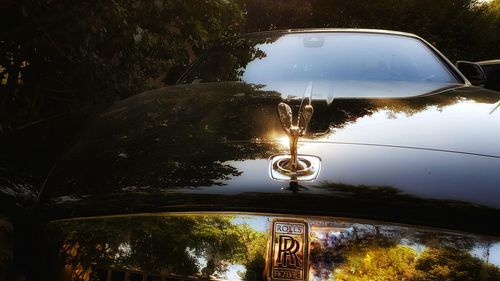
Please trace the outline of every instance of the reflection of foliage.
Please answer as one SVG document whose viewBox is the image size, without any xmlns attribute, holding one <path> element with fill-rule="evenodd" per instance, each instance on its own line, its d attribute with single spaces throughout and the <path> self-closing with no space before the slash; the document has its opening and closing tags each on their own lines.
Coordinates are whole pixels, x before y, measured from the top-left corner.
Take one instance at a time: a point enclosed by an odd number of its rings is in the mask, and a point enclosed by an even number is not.
<svg viewBox="0 0 500 281">
<path fill-rule="evenodd" d="M 340 268 L 336 269 L 335 280 L 395 280 L 409 280 L 414 274 L 413 264 L 416 256 L 415 252 L 412 248 L 405 246 L 398 245 L 392 247 L 384 248 L 376 247 L 360 249 L 358 248 L 349 253 L 346 262 Z"/>
<path fill-rule="evenodd" d="M 386 111 L 390 118 L 396 118 L 397 114 L 403 114 L 410 116 L 426 110 L 432 107 L 440 109 L 453 105 L 464 99 L 469 99 L 479 103 L 488 103 L 493 104 L 499 101 L 499 95 L 494 92 L 489 92 L 485 91 L 478 94 L 456 91 L 451 91 L 447 93 L 396 99 L 392 98 L 356 99 L 336 99 L 330 107 L 315 107 L 315 114 L 309 127 L 309 135 L 314 136 L 314 133 L 323 132 L 330 128 L 342 128 L 350 124 L 355 123 L 358 118 L 369 116 L 381 111 Z M 324 118 L 317 118 L 318 115 L 324 116 Z"/>
<path fill-rule="evenodd" d="M 206 276 L 219 276 L 227 270 L 227 265 L 237 263 L 248 264 L 251 269 L 258 270 L 265 251 L 264 235 L 253 230 L 247 225 L 233 225 L 230 217 L 212 216 L 184 216 L 182 217 L 133 217 L 96 220 L 61 222 L 51 230 L 60 229 L 55 236 L 62 242 L 60 256 L 67 270 L 71 271 L 76 280 L 86 280 L 92 272 L 91 265 L 96 263 L 100 266 L 124 268 L 159 274 L 160 269 L 165 269 L 176 274 Z M 205 266 L 200 258 L 206 262 Z M 252 273 L 248 269 L 247 274 Z"/>
<path fill-rule="evenodd" d="M 500 269 L 490 264 L 484 262 L 461 249 L 429 248 L 418 254 L 411 247 L 398 245 L 398 246 L 386 248 L 375 247 L 363 249 L 358 249 L 350 254 L 347 259 L 345 264 L 336 269 L 334 280 L 395 280 L 425 281 L 438 280 L 468 281 L 479 280 L 489 281 L 499 280 L 500 276 Z"/>
<path fill-rule="evenodd" d="M 247 253 L 247 257 L 245 263 L 246 270 L 241 278 L 244 280 L 263 280 L 263 275 L 265 263 L 266 261 L 265 257 L 265 253 L 267 242 L 267 236 L 263 233 L 253 231 L 249 231 L 246 237 Z"/>
<path fill-rule="evenodd" d="M 71 186 L 73 191 L 80 194 L 109 193 L 121 189 L 126 190 L 160 188 L 192 187 L 220 185 L 226 180 L 242 174 L 224 161 L 266 158 L 278 151 L 276 144 L 266 143 L 247 143 L 251 140 L 274 140 L 273 132 L 283 133 L 277 116 L 276 105 L 281 99 L 282 93 L 261 91 L 252 85 L 241 83 L 208 83 L 192 85 L 180 85 L 169 90 L 148 92 L 118 103 L 100 116 L 62 161 L 72 165 L 61 165 L 54 175 L 60 182 L 50 182 L 66 190 Z M 498 95 L 492 92 L 468 94 L 458 92 L 402 99 L 337 99 L 330 105 L 315 103 L 315 112 L 306 137 L 314 138 L 331 128 L 341 128 L 355 122 L 359 118 L 384 110 L 390 112 L 411 115 L 432 107 L 446 107 L 464 99 L 492 102 L 498 101 Z M 297 101 L 292 101 L 294 108 Z"/>
<path fill-rule="evenodd" d="M 58 179 L 57 185 L 64 188 L 63 193 L 70 185 L 76 194 L 91 194 L 142 189 L 190 187 L 221 185 L 223 181 L 242 173 L 224 161 L 233 160 L 267 158 L 277 150 L 276 146 L 268 143 L 252 144 L 230 142 L 236 140 L 247 140 L 267 129 L 255 125 L 263 116 L 275 114 L 275 108 L 270 106 L 263 107 L 259 106 L 263 102 L 273 104 L 279 94 L 272 92 L 264 93 L 258 98 L 252 98 L 254 87 L 244 84 L 230 85 L 223 87 L 215 85 L 202 87 L 203 91 L 190 95 L 185 94 L 185 90 L 190 91 L 200 86 L 179 86 L 177 90 L 167 95 L 162 91 L 147 93 L 118 104 L 100 117 L 64 159 L 72 165 L 61 165 L 59 171 L 65 176 Z M 234 90 L 248 96 L 234 98 Z"/>
<path fill-rule="evenodd" d="M 344 268 L 345 264 L 360 264 L 364 259 L 357 259 L 355 255 L 368 249 L 379 247 L 382 251 L 388 248 L 395 247 L 398 243 L 398 238 L 387 233 L 381 234 L 379 227 L 355 227 L 344 231 L 333 233 L 325 233 L 324 237 L 315 239 L 316 242 L 311 245 L 311 253 L 310 257 L 312 266 L 316 277 L 322 279 L 328 279 L 331 273 L 331 269 Z M 344 271 L 351 272 L 352 270 L 347 267 Z M 389 228 L 385 232 L 391 231 Z"/>
<path fill-rule="evenodd" d="M 262 280 L 267 238 L 266 233 L 255 231 L 250 225 L 234 223 L 233 216 L 207 215 L 184 215 L 180 216 L 148 216 L 107 218 L 59 222 L 50 224 L 47 232 L 51 249 L 60 249 L 47 257 L 47 276 L 59 276 L 58 268 L 64 268 L 67 278 L 71 276 L 72 280 L 91 280 L 96 268 L 111 268 L 141 272 L 156 276 L 161 271 L 183 276 L 193 276 L 201 278 L 224 278 L 229 265 L 239 264 L 245 266 L 246 271 L 238 273 L 243 280 Z M 470 255 L 472 248 L 485 246 L 484 241 L 477 240 L 468 248 L 463 248 L 461 242 L 451 246 L 447 241 L 457 241 L 468 237 L 462 235 L 429 231 L 402 227 L 362 224 L 349 224 L 349 227 L 312 229 L 312 243 L 310 247 L 310 264 L 316 280 L 399 280 L 418 281 L 445 280 L 469 281 L 477 280 L 492 281 L 500 279 L 500 268 Z M 417 241 L 428 241 L 427 245 Z"/>
<path fill-rule="evenodd" d="M 89 105 L 101 104 L 120 99 L 144 90 L 164 86 L 164 77 L 172 65 L 185 65 L 193 60 L 213 41 L 219 41 L 225 35 L 246 31 L 254 31 L 296 27 L 359 27 L 391 29 L 414 32 L 424 37 L 454 59 L 480 60 L 498 57 L 500 16 L 498 0 L 480 5 L 477 0 L 443 1 L 408 0 L 395 5 L 393 0 L 369 1 L 340 1 L 297 0 L 289 1 L 251 0 L 222 1 L 218 0 L 200 1 L 132 1 L 128 0 L 68 3 L 64 1 L 1 1 L 0 22 L 4 30 L 0 44 L 0 113 L 0 132 L 7 132 L 34 121 L 49 120 L 42 130 L 24 139 L 30 140 L 28 149 L 16 142 L 11 145 L 1 145 L 6 148 L 0 154 L 16 151 L 18 162 L 27 163 L 38 156 L 42 163 L 25 164 L 21 168 L 23 174 L 45 174 L 66 143 L 61 143 L 61 135 L 53 132 L 65 132 L 63 138 L 70 139 L 81 124 L 61 127 L 53 121 L 69 111 Z M 250 60 L 265 55 L 253 47 L 245 48 L 244 39 L 235 45 L 241 44 L 241 54 L 227 58 L 234 71 L 228 71 L 227 77 L 239 76 L 241 69 Z M 344 121 L 359 117 L 362 112 L 343 115 L 339 115 Z M 39 175 L 29 183 L 35 185 L 43 181 Z M 324 130 L 330 128 L 320 121 L 315 126 Z M 55 147 L 54 152 L 42 153 L 49 145 Z M 26 151 L 26 159 L 17 155 L 21 151 Z"/>
<path fill-rule="evenodd" d="M 236 81 L 240 81 L 246 67 L 252 61 L 264 58 L 267 54 L 260 49 L 258 45 L 275 42 L 280 36 L 271 36 L 273 37 L 240 38 L 242 39 L 224 41 L 223 43 L 216 46 L 213 51 L 206 54 L 197 62 L 197 66 L 195 71 L 190 73 L 183 82 L 190 83 L 199 78 L 203 78 L 203 82 Z"/>
<path fill-rule="evenodd" d="M 462 250 L 454 248 L 453 249 L 443 248 L 436 249 L 430 248 L 422 253 L 419 257 L 415 266 L 417 270 L 415 277 L 410 280 L 420 281 L 443 280 L 455 280 L 459 281 L 474 280 L 480 280 L 489 281 L 500 280 L 500 269 L 490 264 L 485 263 L 478 258 L 472 256 L 468 253 Z"/>
<path fill-rule="evenodd" d="M 467 237 L 455 235 L 444 235 L 437 237 L 431 232 L 420 232 L 404 231 L 400 228 L 374 226 L 372 227 L 355 227 L 339 232 L 326 232 L 323 237 L 317 237 L 311 247 L 311 262 L 316 278 L 322 280 L 330 279 L 335 280 L 365 281 L 372 280 L 404 280 L 419 281 L 442 280 L 497 280 L 500 276 L 500 268 L 472 256 L 469 252 L 473 245 L 466 248 L 462 247 L 461 239 L 467 240 Z M 425 240 L 429 244 L 420 244 L 423 250 L 419 253 L 414 247 L 410 247 L 419 241 Z M 410 245 L 401 244 L 402 236 Z M 452 246 L 448 241 L 456 241 Z"/>
</svg>

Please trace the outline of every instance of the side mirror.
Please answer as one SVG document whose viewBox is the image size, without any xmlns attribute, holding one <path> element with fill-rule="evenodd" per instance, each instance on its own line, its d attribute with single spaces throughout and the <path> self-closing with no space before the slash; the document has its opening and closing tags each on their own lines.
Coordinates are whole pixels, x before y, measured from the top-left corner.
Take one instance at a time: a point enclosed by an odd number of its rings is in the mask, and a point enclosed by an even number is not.
<svg viewBox="0 0 500 281">
<path fill-rule="evenodd" d="M 186 67 L 181 65 L 173 65 L 168 71 L 164 79 L 165 84 L 169 85 L 173 85 L 176 84 L 176 83 L 180 77 L 184 72 L 186 69 Z"/>
<path fill-rule="evenodd" d="M 488 89 L 497 90 L 495 91 L 500 91 L 500 59 L 498 63 L 484 64 L 480 64 L 482 68 L 486 75 L 486 81 L 484 87 Z"/>
<path fill-rule="evenodd" d="M 470 81 L 472 85 L 478 86 L 480 85 L 484 85 L 486 81 L 486 76 L 481 66 L 475 63 L 467 61 L 458 61 L 457 60 L 456 65 L 460 72 Z"/>
</svg>

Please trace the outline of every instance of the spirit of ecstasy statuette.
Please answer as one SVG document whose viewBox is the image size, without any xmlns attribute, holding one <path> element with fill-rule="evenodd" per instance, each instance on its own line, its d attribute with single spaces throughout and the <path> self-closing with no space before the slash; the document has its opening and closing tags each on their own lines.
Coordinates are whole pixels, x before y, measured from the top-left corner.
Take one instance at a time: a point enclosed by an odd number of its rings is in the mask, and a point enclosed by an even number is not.
<svg viewBox="0 0 500 281">
<path fill-rule="evenodd" d="M 299 162 L 297 155 L 297 150 L 298 138 L 304 135 L 312 116 L 314 111 L 313 107 L 309 103 L 309 98 L 307 98 L 302 102 L 306 104 L 300 108 L 296 124 L 293 124 L 293 115 L 291 107 L 287 104 L 282 102 L 278 106 L 278 111 L 280 119 L 282 126 L 289 138 L 290 160 L 283 166 L 292 172 L 296 172 L 305 168 L 303 163 Z"/>
<path fill-rule="evenodd" d="M 309 155 L 299 155 L 297 151 L 299 138 L 304 135 L 314 112 L 313 106 L 310 104 L 310 100 L 307 96 L 302 102 L 296 119 L 294 121 L 292 109 L 288 104 L 282 102 L 278 106 L 278 114 L 283 128 L 289 139 L 289 150 L 291 152 L 287 155 L 276 155 L 271 158 L 270 169 L 270 174 L 273 179 L 278 180 L 301 181 L 310 181 L 316 178 L 320 169 L 320 160 L 318 157 Z"/>
</svg>

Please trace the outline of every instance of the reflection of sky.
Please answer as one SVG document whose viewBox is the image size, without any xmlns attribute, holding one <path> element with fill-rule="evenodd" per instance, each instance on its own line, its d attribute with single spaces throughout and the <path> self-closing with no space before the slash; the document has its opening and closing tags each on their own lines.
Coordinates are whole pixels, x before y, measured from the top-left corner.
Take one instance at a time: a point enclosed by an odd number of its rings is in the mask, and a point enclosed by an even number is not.
<svg viewBox="0 0 500 281">
<path fill-rule="evenodd" d="M 500 138 L 500 114 L 488 114 L 494 105 L 487 103 L 477 103 L 469 101 L 465 101 L 441 108 L 436 106 L 428 107 L 424 110 L 411 115 L 404 113 L 394 113 L 388 110 L 380 110 L 371 115 L 360 118 L 342 128 L 335 129 L 334 133 L 329 135 L 325 140 L 329 141 L 386 144 L 420 147 L 451 150 L 500 156 L 500 147 L 497 142 Z"/>
<path fill-rule="evenodd" d="M 207 261 L 205 257 L 200 255 L 200 256 L 197 255 L 195 251 L 195 249 L 190 249 L 192 248 L 187 247 L 185 251 L 190 257 L 196 260 L 197 266 L 200 270 L 206 267 L 207 263 Z"/>
<path fill-rule="evenodd" d="M 261 90 L 270 91 L 281 93 L 283 99 L 294 98 L 302 98 L 310 82 L 313 86 L 310 95 L 313 100 L 321 100 L 326 101 L 330 105 L 334 99 L 341 98 L 386 98 L 397 97 L 399 98 L 416 96 L 430 93 L 436 91 L 461 86 L 460 84 L 440 83 L 425 83 L 409 82 L 387 81 L 370 81 L 348 80 L 327 80 L 307 79 L 309 80 L 287 81 L 260 81 L 265 85 Z"/>
<path fill-rule="evenodd" d="M 440 152 L 396 148 L 349 145 L 315 144 L 315 146 L 304 146 L 303 153 L 310 154 L 322 155 L 322 170 L 316 182 L 323 183 L 341 183 L 355 186 L 362 185 L 374 187 L 381 186 L 388 186 L 405 193 L 425 198 L 448 199 L 462 200 L 496 207 L 500 207 L 500 201 L 498 197 L 498 188 L 500 181 L 500 163 L 499 159 Z M 330 153 L 325 153 L 326 149 Z"/>
<path fill-rule="evenodd" d="M 126 257 L 130 256 L 131 252 L 131 245 L 128 243 L 121 243 L 118 247 L 118 251 L 115 255 L 115 259 L 125 258 Z"/>
<path fill-rule="evenodd" d="M 221 279 L 226 280 L 242 280 L 241 275 L 242 274 L 246 271 L 246 269 L 244 265 L 236 264 L 232 264 L 234 265 L 230 265 L 225 273 L 221 275 Z"/>
<path fill-rule="evenodd" d="M 225 280 L 243 280 L 241 279 L 240 274 L 245 272 L 246 269 L 244 265 L 238 264 L 230 264 L 227 268 L 227 270 L 223 272 L 215 272 L 215 273 L 220 279 Z M 194 250 L 194 249 L 187 248 L 186 251 L 192 258 L 196 260 L 199 271 L 198 274 L 202 274 L 202 270 L 207 266 L 207 261 L 206 257 L 201 255 L 197 256 Z"/>
<path fill-rule="evenodd" d="M 480 246 L 476 246 L 471 252 L 471 254 L 483 260 L 488 260 L 488 262 L 496 266 L 500 267 L 500 242 L 497 242 L 485 248 L 484 245 Z M 489 254 L 488 252 L 487 250 L 489 250 Z"/>
<path fill-rule="evenodd" d="M 333 80 L 380 81 L 409 81 L 423 84 L 436 82 L 441 83 L 452 83 L 457 81 L 443 65 L 430 49 L 417 39 L 404 36 L 381 34 L 351 33 L 318 33 L 314 34 L 286 34 L 271 44 L 260 44 L 255 47 L 265 53 L 265 57 L 249 62 L 241 80 L 252 83 L 263 84 L 263 81 L 277 81 L 281 80 L 292 81 L 308 79 L 316 80 L 321 79 Z M 377 87 L 365 87 L 363 91 L 374 91 Z"/>
<path fill-rule="evenodd" d="M 247 225 L 256 231 L 261 232 L 267 233 L 268 230 L 269 232 L 269 225 L 271 222 L 272 218 L 265 216 L 260 216 L 254 215 L 250 216 L 238 215 L 232 220 L 233 223 L 237 225 Z"/>
<path fill-rule="evenodd" d="M 493 158 L 424 150 L 344 144 L 306 143 L 299 143 L 299 153 L 321 156 L 322 167 L 318 177 L 314 182 L 304 182 L 300 184 L 308 189 L 301 189 L 301 193 L 316 194 L 331 194 L 327 189 L 315 187 L 326 184 L 339 183 L 354 186 L 363 185 L 373 187 L 387 186 L 393 188 L 397 191 L 423 198 L 458 200 L 494 207 L 500 207 L 500 201 L 498 197 L 498 188 L 500 181 L 500 160 Z M 234 161 L 225 162 L 243 173 L 224 181 L 222 186 L 197 188 L 189 191 L 190 193 L 221 194 L 238 194 L 244 192 L 260 192 L 289 193 L 286 189 L 290 185 L 286 182 L 272 180 L 269 175 L 269 159 L 255 159 L 257 160 Z"/>
<path fill-rule="evenodd" d="M 491 246 L 490 251 L 489 262 L 495 265 L 500 267 L 500 243 L 496 243 Z"/>
<path fill-rule="evenodd" d="M 290 183 L 287 181 L 278 181 L 272 180 L 269 174 L 269 159 L 255 159 L 257 160 L 234 161 L 227 161 L 223 163 L 229 165 L 243 173 L 241 175 L 233 177 L 224 181 L 222 186 L 208 187 L 200 187 L 189 191 L 189 193 L 212 194 L 238 194 L 244 192 L 277 192 L 289 195 L 289 189 Z M 314 189 L 301 189 L 301 192 L 307 192 L 311 194 L 324 194 L 328 192 L 326 190 L 312 188 Z"/>
<path fill-rule="evenodd" d="M 375 112 L 371 115 L 356 119 L 340 128 L 336 128 L 323 139 L 299 142 L 299 154 L 310 154 L 318 156 L 322 159 L 322 169 L 316 181 L 302 183 L 308 189 L 300 189 L 305 193 L 328 193 L 325 189 L 314 188 L 321 184 L 341 183 L 346 185 L 387 186 L 407 194 L 428 198 L 460 200 L 495 207 L 500 207 L 498 188 L 500 181 L 500 158 L 488 157 L 449 152 L 455 151 L 496 156 L 500 156 L 500 147 L 498 143 L 500 132 L 497 128 L 500 123 L 500 116 L 497 112 L 490 114 L 494 104 L 477 102 L 464 98 L 457 103 L 441 107 L 431 106 L 414 114 L 396 113 L 386 109 Z M 241 161 L 230 161 L 224 162 L 243 173 L 224 181 L 224 185 L 213 188 L 200 188 L 189 192 L 228 194 L 237 194 L 243 192 L 286 192 L 287 183 L 270 180 L 269 172 L 269 159 L 252 159 Z M 287 140 L 282 134 L 273 136 L 282 149 L 282 153 L 288 153 L 286 146 Z M 409 106 L 403 102 L 389 105 L 396 108 Z M 361 144 L 392 145 L 401 147 L 389 147 L 358 145 Z M 448 151 L 448 152 L 417 149 L 411 148 L 425 148 Z"/>
<path fill-rule="evenodd" d="M 337 144 L 305 143 L 299 149 L 299 153 L 318 155 L 322 158 L 322 170 L 316 182 L 335 182 L 353 185 L 382 186 L 391 186 L 403 192 L 424 197 L 445 198 L 468 201 L 495 207 L 499 206 L 498 188 L 500 180 L 500 159 L 461 154 L 412 149 L 356 145 L 347 145 L 338 143 L 375 144 L 449 150 L 500 156 L 500 147 L 498 143 L 500 131 L 496 129 L 500 123 L 500 115 L 489 114 L 492 104 L 464 101 L 440 109 L 435 106 L 411 115 L 400 113 L 394 114 L 387 110 L 378 111 L 371 115 L 360 118 L 342 128 L 335 129 L 333 133 L 319 141 L 338 142 Z"/>
<path fill-rule="evenodd" d="M 411 248 L 412 249 L 418 254 L 419 254 L 426 250 L 428 248 L 424 245 L 419 243 L 416 243 L 408 239 L 403 238 L 402 240 L 401 238 L 400 244 Z"/>
</svg>

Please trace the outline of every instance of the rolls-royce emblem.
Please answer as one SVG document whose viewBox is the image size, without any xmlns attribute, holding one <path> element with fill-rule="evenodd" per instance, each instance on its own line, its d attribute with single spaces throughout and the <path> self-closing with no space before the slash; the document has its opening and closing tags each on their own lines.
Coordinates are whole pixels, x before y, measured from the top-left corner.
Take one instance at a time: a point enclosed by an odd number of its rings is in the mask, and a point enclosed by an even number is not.
<svg viewBox="0 0 500 281">
<path fill-rule="evenodd" d="M 272 234 L 270 250 L 270 261 L 269 280 L 297 280 L 302 281 L 307 280 L 308 264 L 308 228 L 306 223 L 302 221 L 276 220 L 272 222 Z"/>
</svg>

